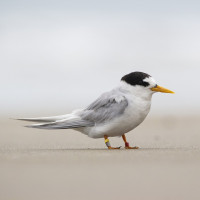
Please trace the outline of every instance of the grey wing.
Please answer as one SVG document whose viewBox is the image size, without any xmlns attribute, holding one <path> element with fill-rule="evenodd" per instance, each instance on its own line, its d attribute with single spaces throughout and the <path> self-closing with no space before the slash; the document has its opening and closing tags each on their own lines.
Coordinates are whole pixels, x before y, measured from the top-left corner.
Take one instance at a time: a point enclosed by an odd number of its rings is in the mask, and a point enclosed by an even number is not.
<svg viewBox="0 0 200 200">
<path fill-rule="evenodd" d="M 112 92 L 105 93 L 101 96 L 89 106 L 85 109 L 77 112 L 75 113 L 76 117 L 69 118 L 55 121 L 55 122 L 46 123 L 30 125 L 25 127 L 35 128 L 46 129 L 71 129 L 85 127 L 90 127 L 95 125 L 96 124 L 101 123 L 105 123 L 123 114 L 125 110 L 128 105 L 128 100 L 121 94 L 111 91 Z"/>
<path fill-rule="evenodd" d="M 105 123 L 117 117 L 121 116 L 124 112 L 128 105 L 128 101 L 123 94 L 119 93 L 118 93 L 115 91 L 110 91 L 112 92 L 105 93 L 101 96 L 84 110 L 83 111 L 80 116 L 81 116 L 81 118 L 88 121 L 93 122 L 96 124 L 101 123 Z"/>
</svg>

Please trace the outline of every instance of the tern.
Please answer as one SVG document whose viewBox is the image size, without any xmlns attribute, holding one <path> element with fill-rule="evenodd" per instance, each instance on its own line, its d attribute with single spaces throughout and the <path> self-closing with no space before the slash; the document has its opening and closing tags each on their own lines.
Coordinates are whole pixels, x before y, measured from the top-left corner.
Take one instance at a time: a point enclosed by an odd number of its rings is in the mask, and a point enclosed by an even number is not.
<svg viewBox="0 0 200 200">
<path fill-rule="evenodd" d="M 125 144 L 125 149 L 136 149 L 139 147 L 131 147 L 127 141 L 125 134 L 134 129 L 140 124 L 142 123 L 150 111 L 152 95 L 157 92 L 170 93 L 174 93 L 174 92 L 158 85 L 154 79 L 149 75 L 145 73 L 141 72 L 132 72 L 122 77 L 120 82 L 118 86 L 110 91 L 104 93 L 86 108 L 73 111 L 72 113 L 64 115 L 50 117 L 30 118 L 22 118 L 18 120 L 20 120 L 36 122 L 40 123 L 27 126 L 26 127 L 45 129 L 72 129 L 80 132 L 92 138 L 104 138 L 105 143 L 108 149 L 118 149 L 121 147 L 112 147 L 110 143 L 108 138 L 117 136 L 122 137 Z"/>
</svg>

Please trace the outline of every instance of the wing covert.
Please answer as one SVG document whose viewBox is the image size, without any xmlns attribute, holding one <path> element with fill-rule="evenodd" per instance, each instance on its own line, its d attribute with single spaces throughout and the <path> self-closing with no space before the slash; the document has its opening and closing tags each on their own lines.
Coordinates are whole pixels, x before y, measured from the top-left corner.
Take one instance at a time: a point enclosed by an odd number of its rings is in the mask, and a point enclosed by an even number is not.
<svg viewBox="0 0 200 200">
<path fill-rule="evenodd" d="M 123 114 L 125 110 L 128 105 L 128 100 L 121 94 L 112 94 L 111 92 L 109 93 L 105 93 L 101 96 L 95 101 L 86 108 L 81 114 L 81 118 L 88 121 L 93 122 L 96 124 L 100 123 L 104 123 L 113 119 L 116 117 L 118 117 Z"/>
</svg>

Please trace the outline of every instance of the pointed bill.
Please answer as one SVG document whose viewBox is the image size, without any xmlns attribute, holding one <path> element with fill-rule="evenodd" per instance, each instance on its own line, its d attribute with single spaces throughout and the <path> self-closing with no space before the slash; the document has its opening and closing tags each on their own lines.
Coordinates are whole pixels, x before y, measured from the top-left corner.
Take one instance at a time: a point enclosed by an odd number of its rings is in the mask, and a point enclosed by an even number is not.
<svg viewBox="0 0 200 200">
<path fill-rule="evenodd" d="M 170 90 L 165 88 L 158 85 L 155 87 L 150 89 L 152 90 L 152 91 L 166 93 L 174 93 L 174 92 Z"/>
</svg>

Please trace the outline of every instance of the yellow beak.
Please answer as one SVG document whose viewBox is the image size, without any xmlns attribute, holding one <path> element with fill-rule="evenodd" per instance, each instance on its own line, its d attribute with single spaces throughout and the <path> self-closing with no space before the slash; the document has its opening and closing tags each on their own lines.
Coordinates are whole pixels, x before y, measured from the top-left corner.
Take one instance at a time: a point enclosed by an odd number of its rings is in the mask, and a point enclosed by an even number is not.
<svg viewBox="0 0 200 200">
<path fill-rule="evenodd" d="M 152 91 L 166 93 L 174 93 L 174 92 L 165 88 L 158 85 L 155 87 L 150 89 L 152 90 Z"/>
</svg>

